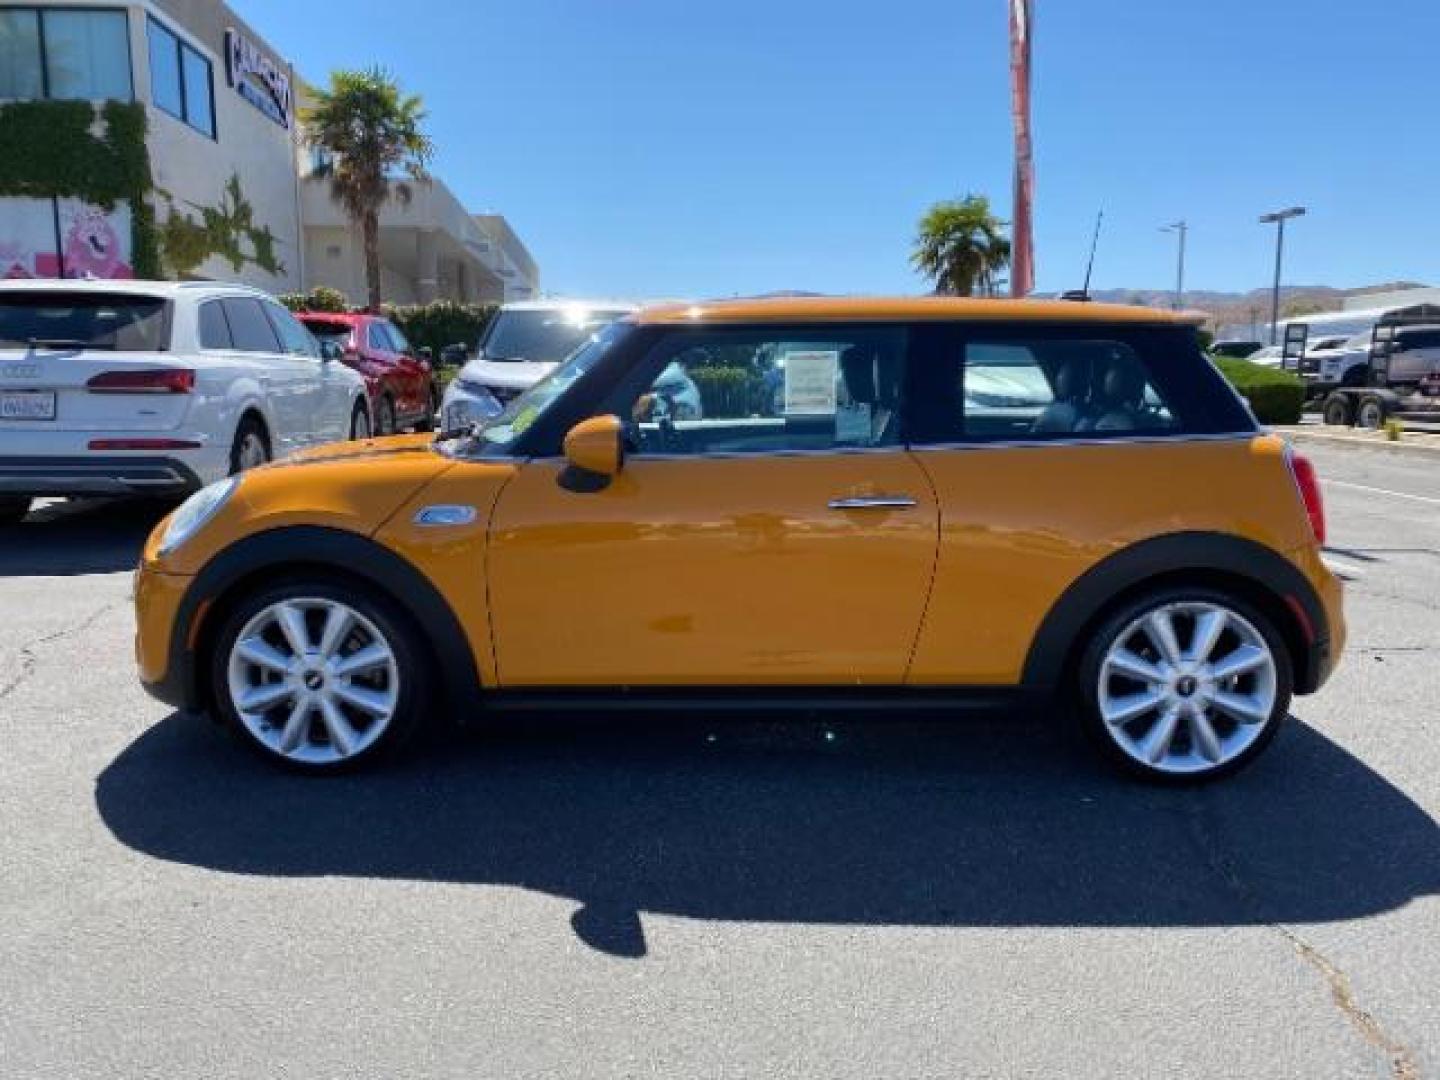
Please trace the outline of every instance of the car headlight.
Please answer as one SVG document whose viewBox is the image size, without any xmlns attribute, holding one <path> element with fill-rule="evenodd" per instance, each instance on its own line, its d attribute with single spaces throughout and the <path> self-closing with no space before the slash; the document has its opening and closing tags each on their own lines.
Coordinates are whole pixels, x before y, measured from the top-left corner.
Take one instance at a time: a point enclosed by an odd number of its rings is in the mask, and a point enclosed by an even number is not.
<svg viewBox="0 0 1440 1080">
<path fill-rule="evenodd" d="M 159 546 L 159 553 L 163 555 L 171 553 L 190 538 L 216 514 L 232 495 L 239 483 L 239 477 L 230 477 L 200 489 L 184 501 L 171 517 Z"/>
</svg>

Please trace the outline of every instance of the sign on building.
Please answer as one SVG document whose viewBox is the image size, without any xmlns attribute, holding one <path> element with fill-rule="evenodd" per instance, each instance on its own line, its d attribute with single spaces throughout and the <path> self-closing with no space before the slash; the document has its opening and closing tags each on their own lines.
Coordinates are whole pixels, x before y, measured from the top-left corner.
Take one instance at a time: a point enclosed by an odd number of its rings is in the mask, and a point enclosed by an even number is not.
<svg viewBox="0 0 1440 1080">
<path fill-rule="evenodd" d="M 250 103 L 279 125 L 288 129 L 291 123 L 293 107 L 290 75 L 249 39 L 232 27 L 226 33 L 227 74 L 230 86 Z"/>
</svg>

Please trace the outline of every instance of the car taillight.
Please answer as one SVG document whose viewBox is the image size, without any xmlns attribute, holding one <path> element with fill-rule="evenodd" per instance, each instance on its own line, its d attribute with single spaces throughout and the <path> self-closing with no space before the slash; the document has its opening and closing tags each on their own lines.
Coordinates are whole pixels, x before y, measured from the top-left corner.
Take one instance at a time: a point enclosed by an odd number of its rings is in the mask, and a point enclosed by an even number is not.
<svg viewBox="0 0 1440 1080">
<path fill-rule="evenodd" d="M 97 393 L 191 393 L 195 384 L 195 372 L 190 369 L 138 369 L 133 371 L 119 370 L 103 372 L 94 376 L 87 381 L 86 386 L 89 391 Z"/>
<path fill-rule="evenodd" d="M 1309 459 L 1291 449 L 1287 453 L 1287 461 L 1309 519 L 1311 527 L 1317 542 L 1323 545 L 1326 539 L 1326 526 L 1323 499 L 1317 474 Z"/>
</svg>

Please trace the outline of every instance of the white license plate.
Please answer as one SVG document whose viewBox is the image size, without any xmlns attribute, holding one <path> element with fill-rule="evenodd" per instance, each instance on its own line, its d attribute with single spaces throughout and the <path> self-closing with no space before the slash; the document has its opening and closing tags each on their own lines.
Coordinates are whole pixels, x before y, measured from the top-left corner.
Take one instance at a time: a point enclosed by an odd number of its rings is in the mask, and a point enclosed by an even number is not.
<svg viewBox="0 0 1440 1080">
<path fill-rule="evenodd" d="M 54 421 L 56 414 L 56 395 L 54 391 L 0 391 L 0 420 L 17 420 Z"/>
</svg>

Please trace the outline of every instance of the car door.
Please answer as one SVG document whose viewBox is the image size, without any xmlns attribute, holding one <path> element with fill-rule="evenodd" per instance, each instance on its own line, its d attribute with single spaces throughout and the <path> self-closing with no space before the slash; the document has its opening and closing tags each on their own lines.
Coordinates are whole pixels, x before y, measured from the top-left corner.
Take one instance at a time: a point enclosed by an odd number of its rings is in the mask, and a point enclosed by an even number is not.
<svg viewBox="0 0 1440 1080">
<path fill-rule="evenodd" d="M 313 388 L 314 373 L 284 351 L 274 325 L 267 315 L 262 301 L 252 296 L 228 296 L 221 303 L 231 334 L 235 354 L 244 358 L 255 374 L 267 399 L 270 415 L 276 429 L 270 432 L 273 456 L 278 457 L 310 442 L 309 405 Z"/>
<path fill-rule="evenodd" d="M 602 686 L 886 685 L 902 683 L 922 615 L 935 557 L 938 511 L 924 474 L 903 446 L 899 411 L 907 342 L 903 327 L 671 331 L 651 348 L 632 379 L 596 409 L 632 417 L 632 444 L 622 471 L 603 489 L 575 482 L 560 457 L 532 461 L 505 487 L 494 513 L 487 564 L 499 682 L 506 686 L 547 685 Z"/>
<path fill-rule="evenodd" d="M 406 404 L 404 411 L 411 416 L 423 415 L 429 404 L 427 370 L 423 363 L 414 353 L 413 348 L 402 332 L 392 323 L 387 321 L 382 324 L 390 343 L 397 376 L 404 389 Z"/>
<path fill-rule="evenodd" d="M 264 308 L 278 336 L 286 359 L 297 368 L 297 387 L 304 418 L 304 438 L 308 443 L 333 441 L 347 437 L 350 414 L 350 388 L 354 385 L 343 365 L 323 361 L 317 339 L 284 307 L 275 302 L 264 302 Z"/>
</svg>

